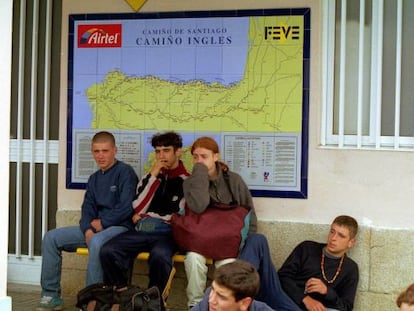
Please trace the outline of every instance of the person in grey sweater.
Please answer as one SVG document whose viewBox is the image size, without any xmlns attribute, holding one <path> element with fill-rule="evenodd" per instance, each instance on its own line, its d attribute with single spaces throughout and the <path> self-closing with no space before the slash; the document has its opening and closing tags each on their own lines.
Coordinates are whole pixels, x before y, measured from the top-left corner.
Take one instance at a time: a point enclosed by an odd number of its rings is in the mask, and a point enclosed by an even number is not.
<svg viewBox="0 0 414 311">
<path fill-rule="evenodd" d="M 251 212 L 251 216 L 249 230 L 249 234 L 257 231 L 257 220 L 250 191 L 240 175 L 229 170 L 228 166 L 224 163 L 219 161 L 219 148 L 217 142 L 210 137 L 199 137 L 193 144 L 191 148 L 191 152 L 194 164 L 191 176 L 185 180 L 183 185 L 184 195 L 188 208 L 197 213 L 203 213 L 213 202 L 225 203 L 229 203 L 234 199 L 241 205 L 250 208 Z M 206 285 L 208 269 L 206 265 L 206 257 L 196 252 L 187 252 L 184 264 L 188 282 L 187 289 L 187 293 L 188 307 L 190 308 L 202 300 Z M 214 261 L 216 267 L 234 260 L 233 258 Z M 224 174 L 227 174 L 230 188 L 227 186 Z"/>
</svg>

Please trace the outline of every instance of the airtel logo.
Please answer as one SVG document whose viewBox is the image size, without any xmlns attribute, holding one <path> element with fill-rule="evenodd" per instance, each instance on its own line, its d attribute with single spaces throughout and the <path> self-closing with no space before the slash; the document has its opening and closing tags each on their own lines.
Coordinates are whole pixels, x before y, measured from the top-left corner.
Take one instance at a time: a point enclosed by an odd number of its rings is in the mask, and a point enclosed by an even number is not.
<svg viewBox="0 0 414 311">
<path fill-rule="evenodd" d="M 122 24 L 101 24 L 97 25 L 87 24 L 85 25 L 78 25 L 78 48 L 103 48 L 122 47 Z"/>
</svg>

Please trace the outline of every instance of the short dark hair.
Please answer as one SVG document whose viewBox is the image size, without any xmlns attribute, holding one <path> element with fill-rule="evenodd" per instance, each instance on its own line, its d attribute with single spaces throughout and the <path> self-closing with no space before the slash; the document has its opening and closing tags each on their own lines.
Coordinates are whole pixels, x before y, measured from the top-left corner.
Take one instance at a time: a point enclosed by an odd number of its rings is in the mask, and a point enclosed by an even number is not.
<svg viewBox="0 0 414 311">
<path fill-rule="evenodd" d="M 335 218 L 332 223 L 338 224 L 338 225 L 346 227 L 349 230 L 351 239 L 352 238 L 355 238 L 358 232 L 358 223 L 353 217 L 346 215 L 340 215 Z"/>
<path fill-rule="evenodd" d="M 399 295 L 396 301 L 398 307 L 400 307 L 402 303 L 405 303 L 411 306 L 412 305 L 414 305 L 414 283 L 413 283 L 404 291 Z"/>
<path fill-rule="evenodd" d="M 105 131 L 100 131 L 95 134 L 92 139 L 92 143 L 101 143 L 110 142 L 114 147 L 116 143 L 114 135 L 112 133 Z"/>
<path fill-rule="evenodd" d="M 218 284 L 232 291 L 234 295 L 236 302 L 244 298 L 249 297 L 254 298 L 257 294 L 259 290 L 260 284 L 260 278 L 258 273 L 256 269 L 249 263 L 245 261 L 241 260 L 237 260 L 223 265 L 218 267 L 215 271 L 214 276 L 214 281 Z"/>
<path fill-rule="evenodd" d="M 182 148 L 183 143 L 182 142 L 182 137 L 177 133 L 173 131 L 168 131 L 170 132 L 160 133 L 154 134 L 152 138 L 151 143 L 154 148 L 164 146 L 164 147 L 169 146 L 173 146 L 174 150 L 176 150 L 180 148 Z"/>
</svg>

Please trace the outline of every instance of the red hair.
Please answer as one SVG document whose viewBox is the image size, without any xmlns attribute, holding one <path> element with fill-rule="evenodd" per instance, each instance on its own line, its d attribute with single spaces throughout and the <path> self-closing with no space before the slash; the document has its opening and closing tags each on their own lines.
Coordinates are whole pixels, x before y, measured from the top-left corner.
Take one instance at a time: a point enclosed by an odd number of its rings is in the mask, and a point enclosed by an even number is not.
<svg viewBox="0 0 414 311">
<path fill-rule="evenodd" d="M 219 147 L 217 143 L 214 139 L 210 137 L 205 136 L 199 138 L 195 140 L 191 148 L 191 154 L 193 154 L 194 150 L 197 148 L 204 148 L 211 151 L 215 154 L 219 154 Z M 228 171 L 229 167 L 224 163 L 220 161 L 217 161 L 221 167 L 222 171 Z"/>
<path fill-rule="evenodd" d="M 217 143 L 213 138 L 204 136 L 206 137 L 201 137 L 195 140 L 191 148 L 191 154 L 193 154 L 194 150 L 197 148 L 204 148 L 209 150 L 213 152 L 214 153 L 219 153 L 219 147 Z"/>
</svg>

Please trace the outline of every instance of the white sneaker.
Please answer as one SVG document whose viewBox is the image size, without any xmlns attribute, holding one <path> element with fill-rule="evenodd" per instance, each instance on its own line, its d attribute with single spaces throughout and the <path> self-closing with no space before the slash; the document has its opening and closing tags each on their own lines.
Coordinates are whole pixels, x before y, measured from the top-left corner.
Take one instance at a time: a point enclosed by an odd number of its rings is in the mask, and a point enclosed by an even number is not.
<svg viewBox="0 0 414 311">
<path fill-rule="evenodd" d="M 37 308 L 34 310 L 39 311 L 47 311 L 51 310 L 54 311 L 58 311 L 63 310 L 63 299 L 60 297 L 42 296 L 39 303 Z"/>
</svg>

